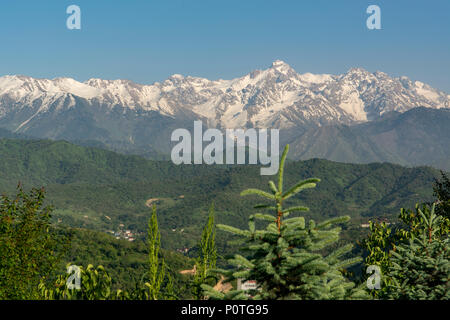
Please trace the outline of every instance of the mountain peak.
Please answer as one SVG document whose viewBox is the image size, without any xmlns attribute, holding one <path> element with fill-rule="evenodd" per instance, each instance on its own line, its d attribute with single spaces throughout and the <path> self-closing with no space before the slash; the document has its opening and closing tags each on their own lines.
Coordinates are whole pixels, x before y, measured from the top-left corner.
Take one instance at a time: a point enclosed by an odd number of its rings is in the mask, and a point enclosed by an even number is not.
<svg viewBox="0 0 450 320">
<path fill-rule="evenodd" d="M 382 114 L 393 110 L 403 112 L 419 105 L 432 108 L 448 107 L 450 103 L 450 96 L 421 83 L 392 78 L 382 73 L 371 73 L 362 68 L 352 68 L 345 73 L 338 75 L 305 73 L 300 75 L 283 60 L 274 60 L 270 67 L 263 70 L 257 70 L 239 78 L 213 81 L 207 79 L 173 74 L 165 82 L 148 85 L 138 84 L 128 80 L 113 80 L 91 79 L 81 82 L 68 78 L 59 78 L 51 80 L 27 78 L 20 80 L 22 76 L 8 76 L 0 77 L 0 121 L 10 113 L 9 119 L 26 119 L 20 123 L 14 123 L 12 130 L 22 129 L 40 119 L 32 115 L 43 110 L 49 110 L 54 106 L 58 106 L 55 112 L 59 112 L 65 108 L 72 108 L 74 102 L 65 101 L 68 93 L 86 99 L 83 103 L 101 108 L 155 111 L 166 116 L 177 117 L 188 113 L 194 117 L 204 118 L 225 128 L 236 128 L 249 126 L 285 128 L 297 126 L 336 123 L 346 124 L 376 119 Z"/>
<path fill-rule="evenodd" d="M 294 69 L 288 64 L 285 62 L 281 60 L 275 60 L 272 64 L 269 70 L 274 70 L 278 72 L 286 75 L 290 74 L 294 74 L 296 73 Z"/>
<path fill-rule="evenodd" d="M 287 66 L 290 67 L 287 63 L 281 60 L 276 60 L 272 62 L 272 66 L 271 67 Z"/>
<path fill-rule="evenodd" d="M 352 67 L 354 68 L 350 68 L 347 72 L 347 74 L 365 74 L 369 73 L 368 71 L 361 67 Z"/>
<path fill-rule="evenodd" d="M 174 81 L 180 81 L 184 79 L 184 76 L 180 74 L 173 74 L 167 79 Z"/>
</svg>

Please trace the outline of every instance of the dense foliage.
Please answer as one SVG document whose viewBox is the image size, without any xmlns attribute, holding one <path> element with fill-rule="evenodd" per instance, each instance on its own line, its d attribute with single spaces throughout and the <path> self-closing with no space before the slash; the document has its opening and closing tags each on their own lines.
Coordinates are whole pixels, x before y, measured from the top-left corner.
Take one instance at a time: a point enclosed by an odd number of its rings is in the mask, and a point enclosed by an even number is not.
<svg viewBox="0 0 450 320">
<path fill-rule="evenodd" d="M 12 198 L 5 196 L 0 197 L 0 299 L 36 299 L 39 295 L 37 291 L 39 282 L 48 280 L 60 259 L 63 251 L 59 250 L 65 243 L 51 231 L 50 218 L 51 207 L 44 206 L 44 189 L 33 189 L 28 193 L 24 192 L 20 184 L 17 189 L 17 194 Z"/>
<path fill-rule="evenodd" d="M 445 217 L 450 219 L 450 181 L 449 177 L 445 173 L 441 171 L 441 179 L 435 179 L 434 187 L 433 188 L 436 199 L 437 204 L 436 209 L 437 214 Z"/>
<path fill-rule="evenodd" d="M 448 218 L 449 181 L 445 173 L 434 185 L 435 201 L 429 204 L 427 183 L 437 176 L 431 168 L 407 169 L 386 164 L 361 166 L 337 164 L 320 160 L 286 163 L 286 169 L 295 173 L 284 177 L 287 147 L 282 157 L 277 185 L 267 177 L 260 177 L 255 166 L 209 168 L 200 166 L 180 168 L 164 162 L 151 162 L 138 157 L 122 156 L 98 149 L 77 147 L 64 142 L 35 141 L 21 142 L 2 140 L 0 148 L 11 148 L 0 167 L 5 174 L 0 179 L 0 186 L 8 192 L 0 198 L 0 299 L 244 299 L 344 299 L 373 297 L 383 299 L 449 299 L 449 274 L 448 237 L 450 222 Z M 376 215 L 377 219 L 389 217 L 391 222 L 370 222 L 369 234 L 361 243 L 365 252 L 365 266 L 381 266 L 382 284 L 380 290 L 365 290 L 366 275 L 350 280 L 347 267 L 360 261 L 350 242 L 364 233 L 359 227 L 362 216 Z M 56 210 L 49 206 L 43 189 L 35 189 L 25 192 L 20 185 L 15 191 L 10 189 L 11 181 L 22 178 L 28 183 L 48 185 Z M 403 201 L 411 201 L 423 195 L 427 204 L 417 205 L 415 211 L 401 209 L 398 222 L 385 213 L 395 209 Z M 127 227 L 137 234 L 133 243 L 108 234 Z M 71 288 L 72 274 L 65 272 L 74 266 L 79 266 L 80 289 Z M 246 280 L 256 280 L 257 289 L 246 292 L 236 289 L 236 284 Z M 345 208 L 356 222 L 352 229 L 344 224 L 350 216 L 339 217 Z M 234 245 L 224 233 L 215 233 L 216 217 L 220 228 L 233 234 Z M 270 192 L 247 188 L 252 184 L 269 184 Z M 167 249 L 181 247 L 194 259 Z M 258 204 L 256 195 L 271 200 L 272 204 Z M 258 208 L 272 213 L 253 213 L 247 206 Z M 234 256 L 226 262 L 219 261 L 221 256 L 230 253 Z M 139 233 L 142 221 L 147 221 L 147 232 Z M 243 201 L 237 197 L 239 190 L 244 190 L 241 195 L 250 197 Z M 306 206 L 297 206 L 299 201 L 313 209 L 311 214 Z M 293 184 L 292 188 L 284 190 L 284 183 Z M 302 216 L 287 217 L 296 212 L 302 212 Z M 245 219 L 249 230 L 241 229 Z M 317 173 L 322 179 L 309 178 Z M 192 275 L 179 274 L 183 269 Z M 155 203 L 160 209 L 157 219 Z M 212 199 L 216 207 L 209 206 Z"/>
<path fill-rule="evenodd" d="M 375 265 L 380 267 L 382 284 L 379 290 L 372 290 L 372 296 L 380 298 L 425 299 L 448 299 L 450 294 L 450 272 L 449 247 L 450 220 L 446 214 L 442 199 L 442 192 L 447 180 L 443 173 L 443 181 L 436 180 L 434 189 L 442 191 L 435 193 L 437 197 L 436 202 L 431 204 L 417 204 L 415 210 L 401 209 L 399 217 L 400 222 L 391 226 L 383 222 L 370 222 L 370 234 L 362 241 L 362 245 L 367 251 L 367 256 L 365 260 L 365 268 Z"/>
<path fill-rule="evenodd" d="M 91 264 L 95 266 L 101 265 L 107 270 L 112 279 L 112 286 L 113 290 L 119 289 L 128 290 L 134 289 L 138 283 L 142 281 L 143 276 L 148 269 L 148 256 L 149 252 L 148 244 L 142 240 L 138 240 L 131 242 L 124 239 L 117 239 L 107 233 L 84 229 L 68 229 L 63 232 L 69 233 L 71 237 L 71 243 L 62 260 L 58 267 L 59 272 L 66 270 L 66 264 L 69 263 L 76 265 L 86 265 Z M 190 279 L 178 273 L 179 270 L 183 270 L 192 268 L 193 263 L 192 259 L 173 251 L 161 249 L 159 253 L 161 258 L 164 259 L 167 273 L 172 278 L 175 287 L 184 288 L 185 282 Z M 181 297 L 187 297 L 187 292 L 181 292 Z"/>
<path fill-rule="evenodd" d="M 194 266 L 194 271 L 193 280 L 191 284 L 192 292 L 193 297 L 199 300 L 206 298 L 201 285 L 211 283 L 215 284 L 217 279 L 213 276 L 211 276 L 211 271 L 216 267 L 217 257 L 217 250 L 215 242 L 216 230 L 214 219 L 214 206 L 211 204 L 208 220 L 202 232 L 201 239 L 199 245 L 199 253 Z"/>
<path fill-rule="evenodd" d="M 225 225 L 217 225 L 221 229 L 245 237 L 245 244 L 244 249 L 247 253 L 247 257 L 237 254 L 229 261 L 237 268 L 230 271 L 224 270 L 218 271 L 228 276 L 228 281 L 240 278 L 243 281 L 256 281 L 257 287 L 245 293 L 240 290 L 233 290 L 226 293 L 217 291 L 209 285 L 202 285 L 206 292 L 211 298 L 224 299 L 244 299 L 249 295 L 254 299 L 331 299 L 362 298 L 366 297 L 366 292 L 361 288 L 354 289 L 355 285 L 344 277 L 343 269 L 362 260 L 358 258 L 342 259 L 351 249 L 351 245 L 341 247 L 324 256 L 319 252 L 338 240 L 341 229 L 334 225 L 349 220 L 348 216 L 333 218 L 318 224 L 312 219 L 306 225 L 304 217 L 296 217 L 286 218 L 292 213 L 305 211 L 309 209 L 302 206 L 284 208 L 283 203 L 289 198 L 303 190 L 315 187 L 320 180 L 315 178 L 300 181 L 287 191 L 283 190 L 284 165 L 289 146 L 287 145 L 282 156 L 280 166 L 277 186 L 273 181 L 269 181 L 270 193 L 257 189 L 248 189 L 242 192 L 242 196 L 254 194 L 271 200 L 274 204 L 262 204 L 254 207 L 260 209 L 268 209 L 275 214 L 256 213 L 249 218 L 249 230 L 243 230 Z M 264 230 L 256 230 L 256 219 L 269 222 Z"/>
<path fill-rule="evenodd" d="M 246 227 L 248 218 L 252 213 L 252 205 L 257 204 L 257 199 L 250 198 L 244 203 L 239 195 L 240 191 L 256 185 L 267 185 L 270 177 L 260 175 L 257 165 L 221 166 L 196 165 L 192 166 L 176 166 L 168 161 L 151 161 L 135 156 L 127 156 L 100 149 L 77 146 L 63 141 L 21 140 L 0 139 L 0 190 L 10 195 L 15 194 L 14 186 L 20 181 L 28 188 L 32 186 L 44 186 L 48 192 L 47 201 L 55 207 L 52 220 L 59 225 L 102 231 L 118 231 L 123 223 L 123 229 L 130 229 L 142 239 L 145 237 L 148 217 L 147 200 L 153 199 L 158 208 L 162 247 L 168 249 L 194 251 L 211 203 L 215 202 L 216 222 L 240 228 Z M 391 220 L 396 218 L 401 207 L 413 207 L 416 202 L 432 201 L 432 181 L 440 175 L 438 171 L 428 167 L 408 168 L 386 163 L 377 163 L 366 165 L 346 164 L 317 159 L 306 161 L 287 162 L 286 167 L 290 174 L 284 178 L 288 184 L 314 176 L 320 176 L 322 182 L 313 190 L 307 190 L 288 199 L 287 205 L 300 201 L 312 210 L 304 213 L 305 217 L 319 221 L 347 214 L 353 219 L 343 229 L 342 237 L 351 240 L 365 231 L 359 225 L 374 217 L 384 217 Z M 218 249 L 229 254 L 234 250 L 226 245 L 227 235 L 219 232 L 216 239 Z"/>
<path fill-rule="evenodd" d="M 423 222 L 423 226 L 415 237 L 411 238 L 408 243 L 401 244 L 396 247 L 396 251 L 392 252 L 391 263 L 385 276 L 391 280 L 391 281 L 381 297 L 391 299 L 432 300 L 441 299 L 450 299 L 450 241 L 447 228 L 447 234 L 442 234 L 442 223 L 443 217 L 435 214 L 435 204 L 430 210 L 423 212 L 419 209 L 418 213 Z"/>
</svg>

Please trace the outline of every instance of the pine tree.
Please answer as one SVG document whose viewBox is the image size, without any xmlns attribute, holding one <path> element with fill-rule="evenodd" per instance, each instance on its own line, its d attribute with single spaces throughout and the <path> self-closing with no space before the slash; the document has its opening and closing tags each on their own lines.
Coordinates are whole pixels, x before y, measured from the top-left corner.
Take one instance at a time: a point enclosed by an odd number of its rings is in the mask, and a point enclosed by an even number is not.
<svg viewBox="0 0 450 320">
<path fill-rule="evenodd" d="M 320 180 L 313 178 L 302 181 L 286 191 L 283 190 L 283 177 L 285 160 L 289 149 L 289 144 L 284 150 L 280 163 L 277 186 L 273 181 L 269 182 L 271 193 L 257 189 L 249 189 L 242 192 L 241 196 L 252 195 L 258 195 L 270 200 L 274 204 L 262 204 L 254 207 L 258 209 L 272 210 L 273 214 L 255 213 L 249 217 L 249 230 L 241 230 L 231 226 L 223 225 L 216 225 L 221 229 L 244 238 L 245 244 L 242 248 L 247 257 L 237 254 L 228 262 L 236 267 L 232 270 L 216 270 L 227 277 L 227 281 L 232 281 L 237 279 L 248 280 L 256 280 L 258 289 L 245 293 L 240 290 L 233 290 L 227 293 L 218 292 L 208 285 L 202 285 L 206 295 L 213 299 L 246 299 L 251 297 L 255 299 L 331 299 L 362 298 L 368 296 L 362 288 L 358 288 L 344 277 L 342 272 L 345 268 L 362 260 L 360 258 L 342 259 L 352 248 L 351 243 L 333 251 L 328 248 L 339 239 L 340 228 L 334 225 L 350 220 L 348 216 L 331 219 L 320 223 L 311 220 L 306 224 L 304 217 L 288 217 L 291 213 L 307 211 L 307 207 L 299 206 L 284 209 L 283 204 L 286 200 L 303 190 L 315 187 Z M 267 224 L 265 229 L 257 230 L 255 224 L 256 220 L 263 221 Z M 331 253 L 325 255 L 320 253 L 328 249 Z"/>
<path fill-rule="evenodd" d="M 419 209 L 418 211 L 423 222 L 423 228 L 420 228 L 420 235 L 410 238 L 408 243 L 401 244 L 396 247 L 396 251 L 392 253 L 391 261 L 387 272 L 386 277 L 392 280 L 381 296 L 382 298 L 393 299 L 429 300 L 442 299 L 450 299 L 450 255 L 449 253 L 450 241 L 448 234 L 444 235 L 441 232 L 442 221 L 444 217 L 435 214 L 435 205 L 433 204 L 431 210 L 423 212 Z"/>
<path fill-rule="evenodd" d="M 381 288 L 371 290 L 371 295 L 377 298 L 385 298 L 390 296 L 388 292 L 393 285 L 396 278 L 400 278 L 404 279 L 404 276 L 400 276 L 401 270 L 397 270 L 395 274 L 389 271 L 393 269 L 393 256 L 400 250 L 399 247 L 409 246 L 412 242 L 415 246 L 417 240 L 421 238 L 423 234 L 429 232 L 428 217 L 435 215 L 436 204 L 429 205 L 425 204 L 416 204 L 415 211 L 401 208 L 399 218 L 400 222 L 388 227 L 387 223 L 370 222 L 370 232 L 366 239 L 361 242 L 362 247 L 366 249 L 367 253 L 363 274 L 369 265 L 376 265 L 380 267 L 381 275 Z M 443 240 L 448 237 L 450 223 L 449 219 L 438 214 L 439 219 L 433 220 L 435 224 L 433 227 L 433 237 L 437 239 Z"/>
</svg>

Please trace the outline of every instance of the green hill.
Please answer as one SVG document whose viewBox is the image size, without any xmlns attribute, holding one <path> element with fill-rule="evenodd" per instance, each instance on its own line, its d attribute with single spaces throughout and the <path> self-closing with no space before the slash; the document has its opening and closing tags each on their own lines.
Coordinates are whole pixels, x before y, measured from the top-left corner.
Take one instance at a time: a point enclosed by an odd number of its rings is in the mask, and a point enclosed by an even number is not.
<svg viewBox="0 0 450 320">
<path fill-rule="evenodd" d="M 258 165 L 226 166 L 186 165 L 177 166 L 168 161 L 150 161 L 138 156 L 123 155 L 101 149 L 79 146 L 62 141 L 0 139 L 0 193 L 12 193 L 20 180 L 26 188 L 43 186 L 47 189 L 48 201 L 55 206 L 54 223 L 102 231 L 116 232 L 125 229 L 130 229 L 138 239 L 144 236 L 150 211 L 146 203 L 156 204 L 162 235 L 162 246 L 168 249 L 179 250 L 193 247 L 197 242 L 211 202 L 215 202 L 217 222 L 241 226 L 246 225 L 248 215 L 253 212 L 252 205 L 258 202 L 253 198 L 242 199 L 239 194 L 244 188 L 255 187 L 265 188 L 270 177 L 260 176 Z M 287 184 L 309 177 L 317 177 L 322 180 L 316 189 L 305 191 L 301 196 L 288 200 L 293 203 L 302 203 L 312 210 L 306 215 L 320 221 L 327 217 L 348 214 L 352 216 L 352 228 L 358 229 L 360 223 L 372 217 L 386 217 L 392 219 L 397 216 L 400 207 L 413 207 L 415 203 L 431 199 L 433 178 L 438 176 L 439 172 L 431 167 L 407 168 L 387 163 L 376 163 L 363 165 L 347 164 L 317 159 L 289 162 L 286 169 Z M 225 247 L 225 235 L 218 232 L 218 242 Z"/>
</svg>

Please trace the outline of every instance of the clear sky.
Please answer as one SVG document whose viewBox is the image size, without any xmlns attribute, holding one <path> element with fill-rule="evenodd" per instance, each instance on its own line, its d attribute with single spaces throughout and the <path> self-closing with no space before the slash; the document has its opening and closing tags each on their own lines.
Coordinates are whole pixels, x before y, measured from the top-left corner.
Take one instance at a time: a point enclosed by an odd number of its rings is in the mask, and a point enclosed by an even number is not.
<svg viewBox="0 0 450 320">
<path fill-rule="evenodd" d="M 302 0 L 289 1 L 277 0 L 231 0 L 221 1 L 209 0 L 147 1 L 119 0 L 28 0 L 1 1 L 0 8 L 0 75 L 20 74 L 43 78 L 70 77 L 83 81 L 90 78 L 129 79 L 139 83 L 150 83 L 163 80 L 174 73 L 218 79 L 229 79 L 243 75 L 253 70 L 266 68 L 276 59 L 284 60 L 300 73 L 342 73 L 353 67 L 362 67 L 372 72 L 379 70 L 394 76 L 406 75 L 414 80 L 420 80 L 450 94 L 450 0 L 407 1 L 394 0 Z M 67 30 L 66 25 L 66 8 L 73 3 L 81 8 L 81 30 Z M 366 28 L 367 8 L 371 3 L 381 7 L 381 30 L 370 30 Z"/>
</svg>

